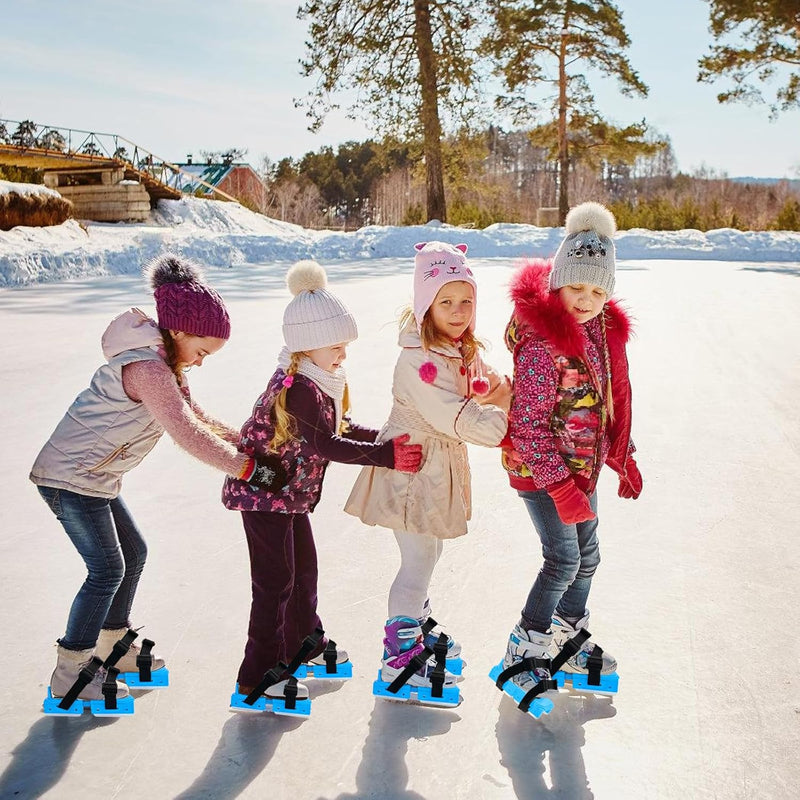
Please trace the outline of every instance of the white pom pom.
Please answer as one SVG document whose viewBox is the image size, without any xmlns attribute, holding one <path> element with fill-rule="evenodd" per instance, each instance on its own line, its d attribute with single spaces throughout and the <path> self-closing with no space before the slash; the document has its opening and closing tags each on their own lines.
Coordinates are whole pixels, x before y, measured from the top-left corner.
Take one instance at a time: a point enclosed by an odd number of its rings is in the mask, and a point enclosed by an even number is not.
<svg viewBox="0 0 800 800">
<path fill-rule="evenodd" d="M 586 202 L 576 206 L 570 210 L 566 218 L 565 226 L 567 235 L 585 231 L 592 230 L 605 237 L 612 238 L 616 230 L 616 223 L 612 212 L 601 204 L 594 202 Z"/>
<path fill-rule="evenodd" d="M 319 263 L 311 260 L 305 260 L 295 263 L 289 270 L 286 277 L 286 283 L 288 288 L 292 295 L 296 296 L 303 291 L 311 291 L 327 287 L 327 278 L 325 270 Z"/>
</svg>

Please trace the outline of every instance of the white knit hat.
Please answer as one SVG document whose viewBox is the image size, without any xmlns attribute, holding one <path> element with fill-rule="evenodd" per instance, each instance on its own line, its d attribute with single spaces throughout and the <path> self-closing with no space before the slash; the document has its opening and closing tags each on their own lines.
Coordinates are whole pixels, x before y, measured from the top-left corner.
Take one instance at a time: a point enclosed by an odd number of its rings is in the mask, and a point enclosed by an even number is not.
<svg viewBox="0 0 800 800">
<path fill-rule="evenodd" d="M 555 254 L 550 279 L 550 289 L 555 290 L 571 284 L 591 284 L 602 288 L 610 298 L 613 292 L 615 283 L 615 249 L 612 238 L 616 231 L 616 223 L 612 212 L 600 204 L 593 202 L 586 202 L 571 209 L 566 218 L 566 237 Z"/>
<path fill-rule="evenodd" d="M 286 345 L 290 352 L 303 352 L 355 340 L 358 335 L 355 319 L 343 303 L 327 289 L 327 277 L 324 268 L 316 262 L 311 260 L 297 262 L 289 270 L 286 277 L 286 283 L 294 298 L 286 307 L 283 319 L 283 333 Z"/>
</svg>

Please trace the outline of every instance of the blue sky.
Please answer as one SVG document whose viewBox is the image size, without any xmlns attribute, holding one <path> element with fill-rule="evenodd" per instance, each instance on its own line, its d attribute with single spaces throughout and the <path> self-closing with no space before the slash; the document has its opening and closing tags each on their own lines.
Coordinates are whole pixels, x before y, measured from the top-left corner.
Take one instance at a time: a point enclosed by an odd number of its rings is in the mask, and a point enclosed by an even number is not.
<svg viewBox="0 0 800 800">
<path fill-rule="evenodd" d="M 0 118 L 27 119 L 59 126 L 119 134 L 164 158 L 179 161 L 187 154 L 238 147 L 248 148 L 247 159 L 257 164 L 264 154 L 275 160 L 372 134 L 365 124 L 347 120 L 342 112 L 330 117 L 318 135 L 307 132 L 305 115 L 291 102 L 311 89 L 311 81 L 300 76 L 298 61 L 304 54 L 305 24 L 296 19 L 297 0 L 230 0 L 226 3 L 162 0 L 63 2 L 59 0 L 0 0 Z M 647 100 L 625 99 L 611 80 L 593 81 L 600 111 L 619 124 L 645 119 L 672 140 L 679 167 L 686 172 L 702 166 L 733 176 L 800 177 L 800 112 L 787 113 L 771 124 L 765 107 L 719 106 L 714 96 L 723 87 L 696 83 L 696 62 L 709 45 L 707 4 L 701 0 L 673 0 L 664 4 L 643 0 L 617 0 L 631 39 L 630 60 L 651 91 Z"/>
</svg>

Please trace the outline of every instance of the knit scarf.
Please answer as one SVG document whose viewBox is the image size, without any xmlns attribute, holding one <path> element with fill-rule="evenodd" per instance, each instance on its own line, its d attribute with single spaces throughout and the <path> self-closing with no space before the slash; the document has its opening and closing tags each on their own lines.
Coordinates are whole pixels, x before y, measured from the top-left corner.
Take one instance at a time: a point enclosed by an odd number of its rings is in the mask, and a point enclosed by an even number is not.
<svg viewBox="0 0 800 800">
<path fill-rule="evenodd" d="M 298 366 L 297 373 L 306 377 L 316 384 L 321 391 L 333 399 L 335 408 L 335 426 L 334 430 L 337 435 L 340 429 L 342 417 L 342 407 L 346 378 L 344 367 L 339 367 L 332 373 L 318 367 L 308 356 L 302 356 Z M 288 348 L 284 347 L 279 354 L 278 363 L 279 367 L 285 371 L 291 363 L 291 353 Z"/>
</svg>

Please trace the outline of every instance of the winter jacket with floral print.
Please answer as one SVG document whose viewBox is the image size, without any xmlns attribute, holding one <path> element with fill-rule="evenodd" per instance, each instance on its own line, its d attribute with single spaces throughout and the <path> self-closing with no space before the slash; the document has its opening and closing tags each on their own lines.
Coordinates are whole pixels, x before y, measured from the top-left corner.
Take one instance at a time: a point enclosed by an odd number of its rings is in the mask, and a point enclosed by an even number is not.
<svg viewBox="0 0 800 800">
<path fill-rule="evenodd" d="M 286 393 L 286 408 L 295 420 L 296 436 L 281 447 L 281 463 L 289 476 L 289 483 L 279 491 L 271 492 L 230 476 L 224 482 L 221 500 L 227 509 L 245 511 L 266 511 L 292 514 L 313 511 L 320 498 L 325 471 L 330 461 L 394 468 L 394 449 L 392 441 L 375 444 L 377 431 L 349 423 L 346 438 L 335 433 L 335 402 L 308 377 L 297 374 Z M 272 408 L 277 394 L 281 391 L 286 374 L 280 367 L 271 378 L 266 389 L 256 401 L 251 416 L 244 424 L 240 432 L 239 449 L 252 456 L 266 455 L 275 430 L 272 414 Z"/>
<path fill-rule="evenodd" d="M 599 316 L 584 324 L 578 323 L 563 306 L 557 293 L 549 290 L 550 261 L 534 261 L 523 266 L 513 279 L 511 293 L 516 308 L 506 330 L 506 343 L 514 357 L 514 388 L 509 420 L 509 437 L 523 464 L 512 467 L 507 457 L 503 459 L 512 487 L 523 490 L 543 489 L 570 477 L 588 494 L 594 491 L 599 471 L 606 461 L 618 472 L 622 469 L 628 453 L 634 449 L 630 439 L 631 395 L 625 346 L 630 332 L 630 320 L 615 301 L 608 301 L 603 310 L 608 361 L 605 355 L 603 325 Z M 609 376 L 612 384 L 613 416 L 608 414 L 606 396 Z"/>
</svg>

